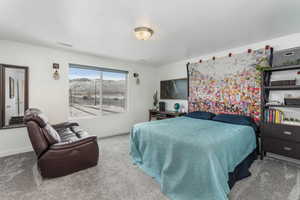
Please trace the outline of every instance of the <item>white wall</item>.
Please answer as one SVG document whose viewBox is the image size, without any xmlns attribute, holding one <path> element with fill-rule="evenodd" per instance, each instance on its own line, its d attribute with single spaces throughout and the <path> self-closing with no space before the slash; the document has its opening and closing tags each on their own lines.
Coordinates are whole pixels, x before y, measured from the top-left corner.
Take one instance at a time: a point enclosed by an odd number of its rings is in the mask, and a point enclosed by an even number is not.
<svg viewBox="0 0 300 200">
<path fill-rule="evenodd" d="M 165 65 L 159 67 L 160 75 L 159 79 L 162 80 L 181 78 L 187 77 L 186 64 L 189 62 L 197 62 L 201 59 L 203 60 L 210 59 L 214 56 L 218 57 L 227 56 L 230 52 L 236 54 L 247 51 L 249 48 L 253 49 L 257 49 L 265 47 L 265 45 L 269 45 L 273 46 L 275 51 L 278 50 L 296 47 L 300 46 L 300 33 L 289 35 L 283 37 L 277 38 L 270 40 L 260 42 L 236 48 L 226 50 L 210 54 L 204 55 L 200 55 L 197 57 L 184 60 L 178 62 L 172 63 Z M 173 105 L 178 102 L 182 104 L 187 109 L 187 101 L 185 100 L 180 101 L 176 100 L 161 100 L 166 102 L 166 106 L 168 110 L 173 110 Z"/>
<path fill-rule="evenodd" d="M 77 120 L 81 125 L 85 129 L 91 133 L 101 137 L 128 132 L 133 124 L 138 122 L 147 121 L 148 117 L 148 110 L 152 105 L 152 96 L 159 83 L 157 78 L 156 69 L 150 66 L 142 66 L 127 62 L 104 58 L 55 49 L 48 48 L 26 44 L 9 41 L 0 40 L 0 63 L 24 66 L 29 66 L 29 107 L 36 107 L 42 109 L 49 118 L 52 123 L 62 122 L 68 120 L 68 67 L 70 63 L 103 67 L 109 67 L 129 71 L 128 85 L 129 89 L 128 100 L 128 111 L 125 113 L 102 116 L 94 118 Z M 31 150 L 31 145 L 25 128 L 20 128 L 16 129 L 10 129 L 0 130 L 0 156 L 8 155 Z M 52 77 L 53 72 L 52 65 L 54 62 L 60 64 L 60 80 L 54 80 Z M 133 76 L 133 72 L 140 73 L 140 85 L 136 85 Z"/>
</svg>

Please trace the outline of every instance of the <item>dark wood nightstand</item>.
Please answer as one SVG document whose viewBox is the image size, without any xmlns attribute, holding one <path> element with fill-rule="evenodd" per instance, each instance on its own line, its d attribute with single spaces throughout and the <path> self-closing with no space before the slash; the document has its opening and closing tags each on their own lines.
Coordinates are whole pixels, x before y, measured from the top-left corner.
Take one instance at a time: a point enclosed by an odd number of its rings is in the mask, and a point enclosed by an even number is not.
<svg viewBox="0 0 300 200">
<path fill-rule="evenodd" d="M 154 117 L 158 120 L 160 120 L 164 119 L 177 117 L 182 116 L 186 114 L 185 112 L 181 112 L 167 111 L 162 111 L 154 110 L 150 109 L 149 112 L 149 120 L 150 122 L 153 117 Z"/>
<path fill-rule="evenodd" d="M 300 159 L 300 126 L 287 125 L 283 124 L 278 124 L 264 123 L 261 127 L 261 135 L 262 149 L 262 153 L 261 151 L 262 159 L 266 154 L 266 152 L 269 152 L 297 159 Z"/>
</svg>

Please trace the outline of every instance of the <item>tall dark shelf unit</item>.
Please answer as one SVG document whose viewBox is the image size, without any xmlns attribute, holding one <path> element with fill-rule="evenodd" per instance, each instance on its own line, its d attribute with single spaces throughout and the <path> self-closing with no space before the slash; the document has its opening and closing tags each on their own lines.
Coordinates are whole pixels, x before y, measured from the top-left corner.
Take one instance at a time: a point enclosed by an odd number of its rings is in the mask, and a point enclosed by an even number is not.
<svg viewBox="0 0 300 200">
<path fill-rule="evenodd" d="M 271 86 L 270 81 L 273 72 L 277 72 L 291 70 L 300 70 L 300 65 L 292 65 L 294 66 L 273 67 L 267 70 L 262 73 L 262 105 L 261 129 L 261 159 L 263 159 L 267 152 L 269 152 L 288 157 L 296 159 L 300 159 L 300 126 L 281 124 L 269 123 L 265 122 L 264 115 L 265 111 L 271 107 L 279 107 L 300 108 L 300 106 L 284 105 L 266 105 L 270 95 L 270 91 L 275 90 L 285 91 L 286 90 L 300 90 L 300 85 L 290 86 Z"/>
</svg>

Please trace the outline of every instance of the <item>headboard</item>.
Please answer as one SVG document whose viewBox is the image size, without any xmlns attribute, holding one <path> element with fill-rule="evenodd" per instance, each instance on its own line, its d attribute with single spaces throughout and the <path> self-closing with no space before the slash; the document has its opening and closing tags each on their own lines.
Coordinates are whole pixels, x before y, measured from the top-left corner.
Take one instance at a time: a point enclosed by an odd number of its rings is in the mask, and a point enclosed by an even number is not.
<svg viewBox="0 0 300 200">
<path fill-rule="evenodd" d="M 198 110 L 207 111 L 215 113 L 224 113 L 245 115 L 253 117 L 256 121 L 260 119 L 261 111 L 261 73 L 256 68 L 257 64 L 269 58 L 270 50 L 260 49 L 253 51 L 214 59 L 199 63 L 192 63 L 187 66 L 188 72 L 189 91 L 188 104 L 189 112 L 198 111 Z"/>
</svg>

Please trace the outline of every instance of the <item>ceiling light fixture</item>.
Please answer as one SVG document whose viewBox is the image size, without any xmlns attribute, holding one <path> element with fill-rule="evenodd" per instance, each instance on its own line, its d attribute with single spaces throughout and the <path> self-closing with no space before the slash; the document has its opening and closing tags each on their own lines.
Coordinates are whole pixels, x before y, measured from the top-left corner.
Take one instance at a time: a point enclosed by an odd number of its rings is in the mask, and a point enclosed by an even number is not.
<svg viewBox="0 0 300 200">
<path fill-rule="evenodd" d="M 154 31 L 151 29 L 147 27 L 138 27 L 134 29 L 135 35 L 138 40 L 146 40 L 151 39 L 149 38 L 153 35 Z"/>
</svg>

